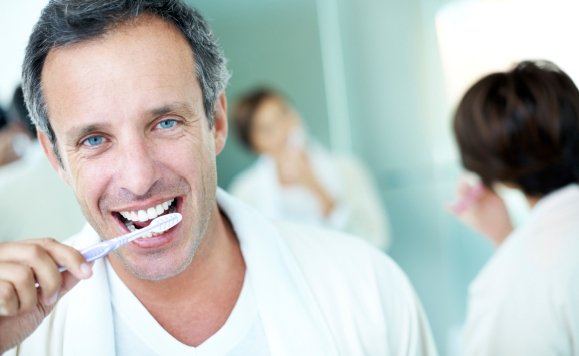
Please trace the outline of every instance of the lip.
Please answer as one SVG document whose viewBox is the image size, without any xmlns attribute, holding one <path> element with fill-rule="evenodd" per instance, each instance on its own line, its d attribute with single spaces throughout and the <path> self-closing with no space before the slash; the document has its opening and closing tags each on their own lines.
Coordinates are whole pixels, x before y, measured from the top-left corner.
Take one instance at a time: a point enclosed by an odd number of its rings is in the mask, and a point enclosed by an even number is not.
<svg viewBox="0 0 579 356">
<path fill-rule="evenodd" d="M 157 249 L 169 244 L 176 239 L 179 235 L 180 224 L 177 225 L 158 235 L 146 238 L 140 238 L 133 241 L 127 245 L 133 248 L 148 250 Z M 129 210 L 141 210 L 172 199 L 175 199 L 175 212 L 182 213 L 182 209 L 184 197 L 182 196 L 171 197 L 164 200 L 160 199 L 154 199 L 149 202 L 136 204 L 128 208 L 123 208 L 124 210 L 120 210 L 112 211 L 111 214 L 122 234 L 130 233 L 130 231 L 121 219 L 119 212 Z"/>
<path fill-rule="evenodd" d="M 130 211 L 147 210 L 147 209 L 163 203 L 172 199 L 177 199 L 181 198 L 182 200 L 182 197 L 178 196 L 176 197 L 158 198 L 146 200 L 147 201 L 140 202 L 137 204 L 130 205 L 119 208 L 111 209 L 112 212 L 119 213 L 122 211 Z"/>
</svg>

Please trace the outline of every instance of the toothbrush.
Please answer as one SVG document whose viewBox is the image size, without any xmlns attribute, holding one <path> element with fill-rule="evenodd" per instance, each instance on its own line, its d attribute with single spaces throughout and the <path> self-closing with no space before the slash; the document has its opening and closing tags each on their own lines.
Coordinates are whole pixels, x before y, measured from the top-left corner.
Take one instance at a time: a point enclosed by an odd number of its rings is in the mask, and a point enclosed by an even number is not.
<svg viewBox="0 0 579 356">
<path fill-rule="evenodd" d="M 168 230 L 178 224 L 182 219 L 182 215 L 178 213 L 171 213 L 156 218 L 147 226 L 124 235 L 108 240 L 96 244 L 81 251 L 81 253 L 87 262 L 91 262 L 104 256 L 126 244 L 138 238 L 146 238 L 151 237 L 153 233 L 161 233 Z M 59 272 L 63 272 L 66 271 L 66 267 L 58 267 Z M 35 283 L 36 288 L 38 288 L 39 284 Z"/>
<path fill-rule="evenodd" d="M 458 201 L 451 205 L 450 209 L 457 215 L 460 215 L 466 211 L 473 204 L 478 200 L 483 193 L 485 188 L 483 184 L 479 182 L 475 186 L 469 188 L 468 192 Z"/>
</svg>

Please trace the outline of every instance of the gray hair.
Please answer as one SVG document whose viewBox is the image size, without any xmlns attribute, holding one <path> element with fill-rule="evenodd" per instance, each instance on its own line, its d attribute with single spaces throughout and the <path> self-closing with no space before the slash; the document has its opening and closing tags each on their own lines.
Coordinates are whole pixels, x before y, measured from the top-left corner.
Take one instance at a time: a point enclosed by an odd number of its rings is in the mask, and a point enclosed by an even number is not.
<svg viewBox="0 0 579 356">
<path fill-rule="evenodd" d="M 215 104 L 220 94 L 226 87 L 230 77 L 222 50 L 204 18 L 196 11 L 179 0 L 51 0 L 43 10 L 40 17 L 33 30 L 26 51 L 23 66 L 23 90 L 26 104 L 36 128 L 48 136 L 58 157 L 56 137 L 49 121 L 41 84 L 41 74 L 46 57 L 51 49 L 67 46 L 99 37 L 125 23 L 145 14 L 157 16 L 177 27 L 186 38 L 192 49 L 195 62 L 196 75 L 202 90 L 204 109 L 212 128 Z"/>
</svg>

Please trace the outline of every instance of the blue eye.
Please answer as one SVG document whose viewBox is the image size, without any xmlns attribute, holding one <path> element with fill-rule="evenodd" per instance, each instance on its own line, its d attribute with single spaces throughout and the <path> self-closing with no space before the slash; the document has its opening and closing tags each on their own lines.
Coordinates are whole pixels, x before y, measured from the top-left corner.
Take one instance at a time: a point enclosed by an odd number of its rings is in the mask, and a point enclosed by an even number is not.
<svg viewBox="0 0 579 356">
<path fill-rule="evenodd" d="M 167 119 L 160 121 L 156 126 L 162 129 L 169 129 L 174 127 L 177 123 L 177 121 L 173 119 Z"/>
<path fill-rule="evenodd" d="M 83 145 L 91 147 L 95 147 L 100 145 L 104 143 L 104 137 L 100 135 L 94 135 L 96 136 L 91 136 L 87 138 L 83 141 Z"/>
</svg>

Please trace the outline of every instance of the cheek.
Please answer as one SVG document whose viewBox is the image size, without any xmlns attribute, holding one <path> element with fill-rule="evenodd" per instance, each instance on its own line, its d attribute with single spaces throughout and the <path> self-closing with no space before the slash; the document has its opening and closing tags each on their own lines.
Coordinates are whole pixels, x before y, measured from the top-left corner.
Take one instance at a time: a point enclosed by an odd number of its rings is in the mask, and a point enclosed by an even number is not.
<svg viewBox="0 0 579 356">
<path fill-rule="evenodd" d="M 276 128 L 273 132 L 269 139 L 269 145 L 273 148 L 278 149 L 282 147 L 284 145 L 285 141 L 285 135 L 284 131 L 279 128 Z"/>
<path fill-rule="evenodd" d="M 99 200 L 103 195 L 106 190 L 108 182 L 110 182 L 110 178 L 113 173 L 111 171 L 112 164 L 108 164 L 102 160 L 96 160 L 73 164 L 70 167 L 71 172 L 72 184 L 74 188 L 76 196 L 83 208 L 91 211 L 99 209 Z"/>
<path fill-rule="evenodd" d="M 275 138 L 275 132 L 271 131 L 267 132 L 259 132 L 255 134 L 253 142 L 259 151 L 270 151 L 273 147 L 274 149 L 276 139 Z"/>
<path fill-rule="evenodd" d="M 213 139 L 207 135 L 203 135 L 203 137 L 189 137 L 174 141 L 172 144 L 160 146 L 157 152 L 157 159 L 175 173 L 184 177 L 188 180 L 192 179 L 197 180 L 199 175 L 201 175 L 208 170 L 214 169 L 215 156 Z"/>
</svg>

